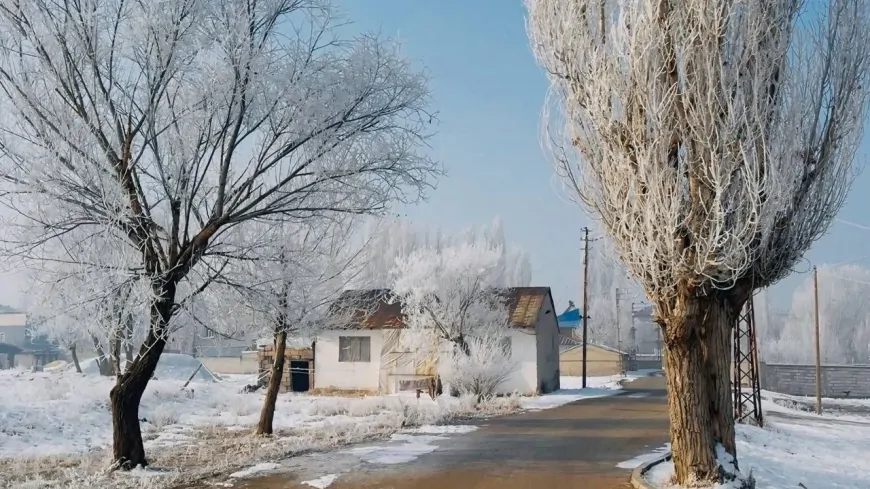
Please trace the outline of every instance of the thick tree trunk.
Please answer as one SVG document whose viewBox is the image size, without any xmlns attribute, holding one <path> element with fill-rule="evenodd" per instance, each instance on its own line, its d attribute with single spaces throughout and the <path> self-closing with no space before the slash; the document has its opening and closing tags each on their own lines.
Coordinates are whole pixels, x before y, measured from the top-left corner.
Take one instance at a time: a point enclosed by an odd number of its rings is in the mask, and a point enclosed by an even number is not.
<svg viewBox="0 0 870 489">
<path fill-rule="evenodd" d="M 79 360 L 77 354 L 77 348 L 74 342 L 73 344 L 69 346 L 69 351 L 75 367 L 77 373 L 81 374 L 82 372 Z"/>
<path fill-rule="evenodd" d="M 664 337 L 664 362 L 669 412 L 671 446 L 675 470 L 674 482 L 681 485 L 713 483 L 719 480 L 719 466 L 716 460 L 711 413 L 711 402 L 708 388 L 703 321 L 706 316 L 709 299 L 695 297 L 692 290 L 683 290 L 669 309 L 671 316 L 662 318 L 665 322 Z"/>
<path fill-rule="evenodd" d="M 154 291 L 157 298 L 151 306 L 149 332 L 135 360 L 130 364 L 125 372 L 117 378 L 116 384 L 110 392 L 110 402 L 113 426 L 113 458 L 118 467 L 127 470 L 140 466 L 144 467 L 148 465 L 145 454 L 139 421 L 139 407 L 142 396 L 155 371 L 160 357 L 165 347 L 168 332 L 166 327 L 171 316 L 175 297 L 176 287 L 174 283 L 155 284 Z"/>
<path fill-rule="evenodd" d="M 701 337 L 695 336 L 678 344 L 666 341 L 664 355 L 670 423 L 670 434 L 675 471 L 675 482 L 683 485 L 693 482 L 715 482 L 719 479 L 718 465 L 715 458 L 709 399 Z"/>
<path fill-rule="evenodd" d="M 275 347 L 274 356 L 264 402 L 257 427 L 256 434 L 261 435 L 271 435 L 273 432 L 273 421 L 276 404 L 284 369 L 287 334 L 286 329 L 282 323 L 274 332 L 274 343 Z"/>
<path fill-rule="evenodd" d="M 703 325 L 705 332 L 705 346 L 704 350 L 706 366 L 708 393 L 710 400 L 710 413 L 713 431 L 713 439 L 724 446 L 725 450 L 733 456 L 736 464 L 736 448 L 733 403 L 731 385 L 732 348 L 733 329 L 737 317 L 733 308 L 728 300 L 716 300 L 709 305 Z"/>
</svg>

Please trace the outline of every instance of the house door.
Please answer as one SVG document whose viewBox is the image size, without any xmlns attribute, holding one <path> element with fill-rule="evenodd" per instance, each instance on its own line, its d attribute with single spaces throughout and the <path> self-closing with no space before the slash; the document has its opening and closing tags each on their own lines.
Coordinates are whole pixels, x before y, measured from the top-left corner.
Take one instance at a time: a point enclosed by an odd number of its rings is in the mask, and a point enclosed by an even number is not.
<svg viewBox="0 0 870 489">
<path fill-rule="evenodd" d="M 304 392 L 308 391 L 310 387 L 309 376 L 309 361 L 291 361 L 290 364 L 291 390 L 294 392 Z"/>
</svg>

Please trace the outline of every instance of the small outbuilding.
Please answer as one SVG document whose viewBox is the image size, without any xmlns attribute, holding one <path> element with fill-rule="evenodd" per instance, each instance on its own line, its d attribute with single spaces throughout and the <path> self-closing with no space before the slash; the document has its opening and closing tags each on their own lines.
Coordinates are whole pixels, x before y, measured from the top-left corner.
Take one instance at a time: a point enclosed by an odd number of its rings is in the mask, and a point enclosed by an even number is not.
<svg viewBox="0 0 870 489">
<path fill-rule="evenodd" d="M 318 335 L 314 349 L 314 380 L 318 389 L 357 391 L 387 394 L 415 390 L 436 375 L 438 358 L 420 359 L 413 352 L 403 348 L 401 338 L 405 326 L 401 303 L 389 300 L 391 296 L 388 290 L 346 290 L 338 301 L 372 304 L 345 328 L 327 330 Z M 549 287 L 514 287 L 504 291 L 510 316 L 509 347 L 506 348 L 516 366 L 514 371 L 497 390 L 505 394 L 515 392 L 524 395 L 549 392 L 559 389 L 559 335 L 552 295 Z"/>
<path fill-rule="evenodd" d="M 310 342 L 298 340 L 288 339 L 288 343 L 285 349 L 284 367 L 279 392 L 306 392 L 313 389 L 314 350 Z M 275 348 L 273 344 L 262 345 L 258 350 L 259 377 L 261 384 L 266 384 L 271 374 L 271 370 L 274 360 Z"/>
<path fill-rule="evenodd" d="M 630 354 L 606 346 L 589 343 L 587 347 L 587 376 L 604 376 L 617 375 L 629 369 Z M 582 376 L 583 361 L 583 345 L 581 340 L 566 336 L 561 336 L 559 361 L 561 375 L 568 376 Z"/>
</svg>

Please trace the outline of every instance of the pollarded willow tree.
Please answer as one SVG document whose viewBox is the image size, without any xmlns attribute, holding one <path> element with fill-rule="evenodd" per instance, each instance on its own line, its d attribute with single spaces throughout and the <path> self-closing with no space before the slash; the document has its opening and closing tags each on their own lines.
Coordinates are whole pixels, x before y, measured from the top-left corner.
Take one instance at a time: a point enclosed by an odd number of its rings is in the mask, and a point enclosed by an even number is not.
<svg viewBox="0 0 870 489">
<path fill-rule="evenodd" d="M 418 200 L 441 169 L 418 151 L 431 121 L 426 78 L 403 58 L 394 44 L 373 36 L 343 37 L 329 2 L 316 0 L 170 0 L 159 1 L 87 0 L 71 2 L 1 0 L 0 5 L 0 106 L 4 115 L 0 137 L 2 196 L 39 234 L 35 243 L 48 243 L 73 230 L 108 232 L 136 252 L 136 264 L 127 272 L 137 274 L 150 291 L 148 330 L 138 354 L 111 392 L 114 460 L 124 469 L 147 464 L 138 419 L 138 404 L 165 346 L 172 318 L 179 308 L 179 293 L 195 294 L 210 283 L 206 271 L 189 287 L 184 285 L 214 241 L 230 228 L 258 219 L 306 219 L 326 213 L 379 214 L 394 202 Z M 21 246 L 32 252 L 33 242 Z"/>
<path fill-rule="evenodd" d="M 560 174 L 612 238 L 625 266 L 644 288 L 663 330 L 675 480 L 680 483 L 713 481 L 723 476 L 716 460 L 717 442 L 735 456 L 733 413 L 729 394 L 730 334 L 735 316 L 751 292 L 785 277 L 814 240 L 822 235 L 842 204 L 853 177 L 852 167 L 866 114 L 870 81 L 870 36 L 866 35 L 870 4 L 867 0 L 829 0 L 822 9 L 805 10 L 797 0 L 662 0 L 643 2 L 624 0 L 527 0 L 530 42 L 550 77 L 553 110 L 548 138 Z"/>
</svg>

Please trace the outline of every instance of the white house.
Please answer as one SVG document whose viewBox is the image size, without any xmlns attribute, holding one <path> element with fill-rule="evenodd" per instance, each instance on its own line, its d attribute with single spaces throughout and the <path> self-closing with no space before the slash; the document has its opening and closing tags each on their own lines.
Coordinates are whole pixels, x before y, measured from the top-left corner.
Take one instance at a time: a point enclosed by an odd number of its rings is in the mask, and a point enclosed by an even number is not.
<svg viewBox="0 0 870 489">
<path fill-rule="evenodd" d="M 388 302 L 388 290 L 354 290 L 345 292 L 338 301 L 363 301 L 372 304 L 346 328 L 328 330 L 317 336 L 314 351 L 314 388 L 319 389 L 358 390 L 388 394 L 415 389 L 435 374 L 437 359 L 421 360 L 401 345 L 404 316 L 400 304 Z M 511 359 L 516 366 L 514 372 L 498 389 L 503 393 L 517 392 L 526 395 L 549 392 L 559 389 L 559 337 L 553 301 L 549 287 L 518 287 L 506 290 L 512 328 L 509 332 Z"/>
</svg>

